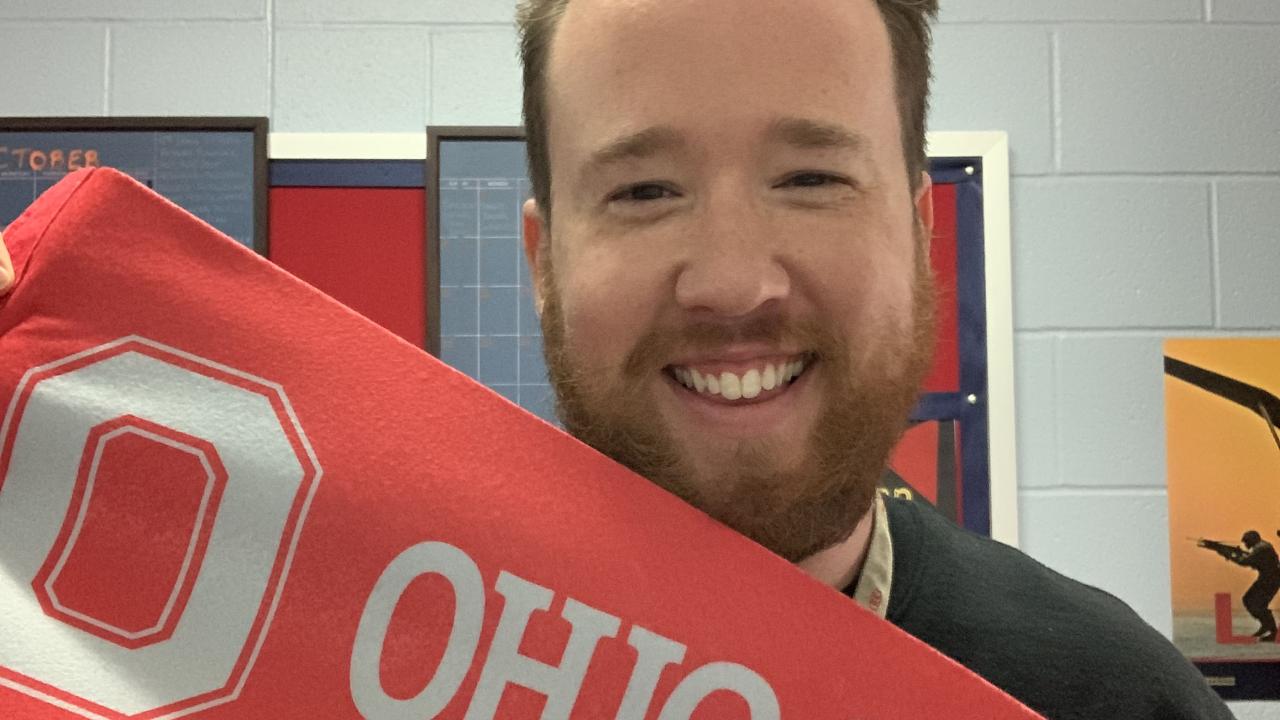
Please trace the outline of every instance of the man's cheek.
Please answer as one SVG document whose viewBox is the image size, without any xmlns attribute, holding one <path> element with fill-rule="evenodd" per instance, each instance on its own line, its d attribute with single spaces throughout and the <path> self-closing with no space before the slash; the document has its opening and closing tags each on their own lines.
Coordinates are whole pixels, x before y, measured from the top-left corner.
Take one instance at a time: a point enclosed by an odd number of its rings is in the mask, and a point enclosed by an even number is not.
<svg viewBox="0 0 1280 720">
<path fill-rule="evenodd" d="M 601 275 L 586 283 L 575 297 L 566 301 L 565 313 L 567 328 L 574 339 L 574 346 L 598 358 L 607 358 L 618 365 L 642 336 L 653 326 L 654 309 L 660 306 L 661 300 L 653 289 L 627 282 L 627 278 Z"/>
<path fill-rule="evenodd" d="M 579 367 L 597 367 L 601 364 L 599 358 L 607 353 L 613 330 L 607 321 L 607 314 L 602 314 L 598 307 L 593 308 L 593 303 L 588 299 L 576 302 L 565 302 L 563 318 L 566 342 L 565 350 L 569 352 L 571 360 Z"/>
</svg>

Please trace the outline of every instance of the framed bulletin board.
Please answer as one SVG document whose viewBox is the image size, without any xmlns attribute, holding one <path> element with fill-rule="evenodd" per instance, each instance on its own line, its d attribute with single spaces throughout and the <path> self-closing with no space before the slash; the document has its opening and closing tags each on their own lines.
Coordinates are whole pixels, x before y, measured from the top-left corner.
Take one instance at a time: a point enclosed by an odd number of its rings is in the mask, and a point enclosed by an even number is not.
<svg viewBox="0 0 1280 720">
<path fill-rule="evenodd" d="M 426 347 L 428 337 L 426 316 L 425 191 L 423 169 L 425 136 L 418 134 L 298 134 L 272 134 L 270 145 L 270 260 L 417 347 Z"/>
<path fill-rule="evenodd" d="M 904 439 L 892 459 L 884 484 L 885 491 L 924 500 L 970 529 L 1016 546 L 1017 533 L 1007 139 L 1003 133 L 935 133 L 930 136 L 931 173 L 935 184 L 936 227 L 931 259 L 939 282 L 939 338 L 935 363 Z M 530 194 L 522 129 L 517 127 L 428 127 L 426 174 L 427 187 L 428 347 L 444 360 L 535 414 L 555 423 L 553 397 L 542 356 L 540 325 L 533 306 L 533 288 L 522 254 L 520 206 Z"/>
<path fill-rule="evenodd" d="M 264 255 L 268 252 L 267 215 L 267 118 L 244 117 L 171 118 L 164 117 L 0 118 L 0 229 L 10 224 L 37 196 L 68 173 L 84 167 L 109 166 L 129 174 L 234 239 Z"/>
<path fill-rule="evenodd" d="M 553 397 L 542 355 L 541 328 L 534 308 L 532 283 L 522 252 L 521 204 L 532 194 L 527 174 L 522 128 L 503 127 L 473 128 L 433 128 L 428 128 L 427 179 L 433 198 L 428 213 L 428 256 L 437 259 L 429 290 L 437 290 L 431 308 L 439 357 L 546 421 L 556 423 Z"/>
<path fill-rule="evenodd" d="M 917 410 L 917 416 L 959 419 L 962 525 L 982 533 L 984 509 L 988 535 L 1013 546 L 1018 545 L 1016 436 L 1015 427 L 1009 152 L 1007 135 L 1002 132 L 935 132 L 928 135 L 928 153 L 935 184 L 935 231 L 933 257 L 940 293 L 940 340 L 937 362 Z M 948 321 L 945 308 L 948 292 L 955 292 L 956 357 L 959 363 L 959 392 L 939 392 L 938 382 L 948 355 L 946 351 Z M 946 233 L 954 231 L 956 239 L 955 285 L 949 287 L 947 258 L 938 256 Z M 954 195 L 953 220 L 945 215 Z M 966 441 L 965 424 L 972 430 Z"/>
</svg>

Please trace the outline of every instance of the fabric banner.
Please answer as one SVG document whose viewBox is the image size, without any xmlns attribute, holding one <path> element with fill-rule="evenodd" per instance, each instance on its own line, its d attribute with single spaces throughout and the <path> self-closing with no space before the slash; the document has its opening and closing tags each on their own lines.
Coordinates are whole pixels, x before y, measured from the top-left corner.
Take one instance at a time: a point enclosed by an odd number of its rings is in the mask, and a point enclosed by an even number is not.
<svg viewBox="0 0 1280 720">
<path fill-rule="evenodd" d="M 695 719 L 1032 718 L 1037 716 L 969 672 L 781 560 L 287 274 L 120 173 L 98 168 L 75 173 L 48 192 L 5 232 L 19 280 L 0 310 L 0 718 L 454 718 Z"/>
</svg>

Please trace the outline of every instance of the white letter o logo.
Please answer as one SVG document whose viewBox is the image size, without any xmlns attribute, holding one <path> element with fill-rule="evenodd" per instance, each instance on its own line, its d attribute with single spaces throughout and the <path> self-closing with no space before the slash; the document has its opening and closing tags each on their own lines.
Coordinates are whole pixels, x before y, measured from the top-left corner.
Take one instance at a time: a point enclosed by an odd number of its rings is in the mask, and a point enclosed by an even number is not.
<svg viewBox="0 0 1280 720">
<path fill-rule="evenodd" d="M 0 427 L 0 606 L 0 684 L 87 717 L 175 718 L 236 699 L 248 676 L 276 608 L 299 532 L 322 471 L 281 386 L 140 337 L 127 337 L 28 371 L 20 381 Z M 92 474 L 86 489 L 81 460 L 93 454 L 94 429 L 130 417 L 212 447 L 221 463 L 217 503 L 202 502 L 195 526 L 203 532 L 199 558 L 189 551 L 179 581 L 186 578 L 182 605 L 169 604 L 171 630 L 157 641 L 135 647 L 45 612 L 35 587 L 48 582 L 48 565 L 65 562 L 93 498 Z M 88 625 L 111 629 L 109 619 L 86 618 Z"/>
</svg>

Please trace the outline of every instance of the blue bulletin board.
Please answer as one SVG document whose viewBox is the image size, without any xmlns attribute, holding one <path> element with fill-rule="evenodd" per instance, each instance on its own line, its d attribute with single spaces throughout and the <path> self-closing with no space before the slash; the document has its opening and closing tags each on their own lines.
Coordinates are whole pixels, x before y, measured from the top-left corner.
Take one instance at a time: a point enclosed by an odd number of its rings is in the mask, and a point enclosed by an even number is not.
<svg viewBox="0 0 1280 720">
<path fill-rule="evenodd" d="M 533 301 L 533 288 L 522 250 L 521 204 L 531 196 L 522 138 L 511 140 L 452 138 L 436 143 L 430 138 L 428 154 L 439 159 L 434 182 L 427 185 L 437 188 L 434 204 L 439 253 L 438 323 L 428 325 L 439 329 L 439 355 L 444 361 L 485 384 L 535 415 L 555 424 L 554 397 L 548 381 L 542 352 L 541 329 Z"/>
<path fill-rule="evenodd" d="M 445 361 L 546 420 L 555 424 L 554 401 L 542 355 L 541 330 L 533 305 L 533 290 L 522 252 L 520 206 L 531 194 L 521 128 L 428 128 L 427 166 L 428 208 L 428 306 L 429 348 Z M 992 536 L 998 507 L 1008 507 L 1007 498 L 993 498 L 989 377 L 983 156 L 931 157 L 938 220 L 932 260 L 939 282 L 942 317 L 936 364 L 912 417 L 912 424 L 892 460 L 884 480 L 885 492 L 924 500 L 972 531 Z"/>
<path fill-rule="evenodd" d="M 68 173 L 85 167 L 108 166 L 123 171 L 239 242 L 265 255 L 267 251 L 266 213 L 267 171 L 266 145 L 267 125 L 266 118 L 0 118 L 0 229 L 12 222 L 36 197 Z"/>
</svg>

